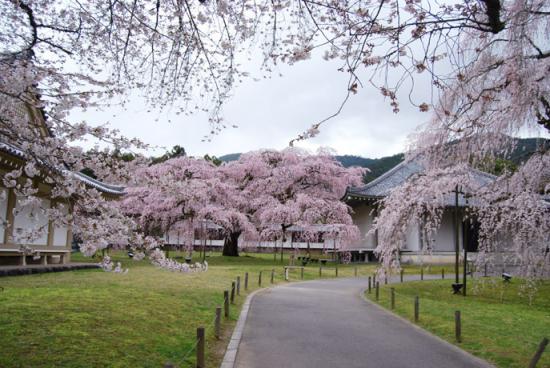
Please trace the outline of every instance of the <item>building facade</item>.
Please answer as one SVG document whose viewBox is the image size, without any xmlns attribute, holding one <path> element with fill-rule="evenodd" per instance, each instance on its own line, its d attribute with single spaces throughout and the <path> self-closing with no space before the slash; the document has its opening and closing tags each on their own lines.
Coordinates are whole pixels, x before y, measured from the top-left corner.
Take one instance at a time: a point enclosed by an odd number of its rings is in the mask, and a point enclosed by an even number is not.
<svg viewBox="0 0 550 368">
<path fill-rule="evenodd" d="M 361 235 L 360 241 L 348 249 L 354 253 L 354 258 L 373 260 L 375 256 L 374 251 L 378 244 L 378 238 L 376 232 L 371 231 L 375 219 L 380 208 L 380 201 L 394 189 L 403 184 L 413 176 L 423 171 L 422 165 L 416 161 L 405 161 L 395 167 L 371 182 L 363 186 L 348 189 L 344 199 L 352 208 L 354 212 L 352 216 L 354 222 L 359 228 Z M 454 261 L 455 253 L 455 228 L 453 218 L 453 212 L 455 208 L 454 197 L 449 196 L 444 209 L 439 229 L 431 241 L 432 249 L 430 253 L 426 251 L 428 240 L 424 238 L 425 234 L 421 223 L 416 223 L 408 228 L 405 243 L 400 255 L 402 262 L 421 263 L 449 263 Z M 478 243 L 477 234 L 478 224 L 474 223 L 469 227 L 469 231 L 465 233 L 465 227 L 464 223 L 458 223 L 458 229 L 459 251 L 463 250 L 464 244 L 467 244 L 467 248 L 474 258 Z M 495 180 L 494 176 L 474 169 L 470 169 L 475 181 L 482 185 L 488 184 Z M 466 201 L 461 195 L 459 201 L 458 212 L 465 207 Z"/>
</svg>

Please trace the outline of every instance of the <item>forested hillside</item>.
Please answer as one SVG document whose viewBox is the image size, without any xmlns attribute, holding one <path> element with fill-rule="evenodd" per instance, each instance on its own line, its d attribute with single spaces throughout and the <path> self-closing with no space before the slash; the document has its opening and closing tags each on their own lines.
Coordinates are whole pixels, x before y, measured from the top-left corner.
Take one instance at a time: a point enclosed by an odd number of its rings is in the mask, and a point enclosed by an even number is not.
<svg viewBox="0 0 550 368">
<path fill-rule="evenodd" d="M 371 171 L 364 176 L 365 183 L 368 183 L 397 165 L 404 160 L 404 153 L 400 153 L 395 155 L 375 159 L 352 155 L 338 155 L 334 157 L 345 167 L 356 166 L 368 168 Z M 542 138 L 526 138 L 519 139 L 516 148 L 508 157 L 504 157 L 496 162 L 493 169 L 485 169 L 495 174 L 500 174 L 500 167 L 508 162 L 512 164 L 507 166 L 513 168 L 532 155 L 536 150 L 550 145 L 550 140 Z M 218 157 L 222 161 L 227 162 L 239 159 L 241 153 L 233 153 Z"/>
</svg>

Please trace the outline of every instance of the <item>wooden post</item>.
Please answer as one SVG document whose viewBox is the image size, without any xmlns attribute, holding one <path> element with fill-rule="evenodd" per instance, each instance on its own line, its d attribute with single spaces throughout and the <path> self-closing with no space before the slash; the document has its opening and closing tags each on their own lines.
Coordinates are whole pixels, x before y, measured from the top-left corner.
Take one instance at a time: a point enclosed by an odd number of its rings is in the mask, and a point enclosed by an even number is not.
<svg viewBox="0 0 550 368">
<path fill-rule="evenodd" d="M 395 290 L 392 286 L 392 288 L 390 288 L 391 298 L 391 308 L 392 310 L 395 309 Z"/>
<path fill-rule="evenodd" d="M 384 284 L 388 285 L 386 284 L 388 284 L 388 279 L 386 274 L 385 273 L 384 280 Z"/>
<path fill-rule="evenodd" d="M 403 283 L 404 273 L 404 269 L 401 269 L 400 274 L 400 282 Z"/>
<path fill-rule="evenodd" d="M 445 279 L 445 269 L 443 268 L 442 267 L 441 274 L 442 279 Z"/>
<path fill-rule="evenodd" d="M 336 277 L 338 277 L 338 264 L 336 264 L 335 273 Z"/>
<path fill-rule="evenodd" d="M 274 274 L 275 272 L 273 268 L 271 271 L 271 284 L 275 283 L 274 282 Z"/>
<path fill-rule="evenodd" d="M 198 327 L 197 330 L 197 337 L 196 358 L 196 367 L 199 368 L 205 368 L 205 331 L 204 327 Z"/>
<path fill-rule="evenodd" d="M 262 271 L 259 271 L 258 284 L 259 287 L 261 287 L 262 281 Z"/>
<path fill-rule="evenodd" d="M 220 339 L 221 333 L 221 310 L 222 308 L 218 306 L 217 308 L 216 306 L 215 317 L 215 335 L 216 339 Z"/>
<path fill-rule="evenodd" d="M 240 276 L 237 276 L 236 281 L 236 295 L 240 295 Z"/>
<path fill-rule="evenodd" d="M 284 275 L 285 281 L 289 281 L 289 269 L 286 267 L 284 267 Z"/>
<path fill-rule="evenodd" d="M 419 318 L 419 297 L 417 296 L 415 296 L 414 303 L 414 321 L 417 322 L 418 322 Z"/>
<path fill-rule="evenodd" d="M 230 291 L 226 290 L 224 292 L 224 314 L 225 318 L 228 318 L 229 316 L 229 292 Z"/>
<path fill-rule="evenodd" d="M 543 338 L 543 339 L 539 345 L 539 346 L 529 365 L 529 368 L 536 368 L 536 366 L 549 342 L 548 338 Z"/>
<path fill-rule="evenodd" d="M 420 272 L 421 270 L 421 280 L 425 279 L 424 278 L 424 271 L 422 266 Z"/>
<path fill-rule="evenodd" d="M 355 266 L 354 269 L 354 276 L 357 277 L 357 266 Z"/>
<path fill-rule="evenodd" d="M 323 276 L 322 275 L 322 266 L 319 266 L 319 277 Z"/>
<path fill-rule="evenodd" d="M 244 285 L 245 292 L 247 289 L 248 291 L 248 283 L 249 275 L 247 271 L 245 274 Z"/>
<path fill-rule="evenodd" d="M 456 341 L 459 343 L 461 343 L 461 315 L 460 311 L 455 311 L 455 333 Z"/>
<path fill-rule="evenodd" d="M 370 295 L 371 291 L 371 276 L 369 276 L 368 279 L 368 292 Z"/>
<path fill-rule="evenodd" d="M 379 299 L 379 282 L 376 282 L 376 301 L 380 300 Z"/>
<path fill-rule="evenodd" d="M 301 280 L 305 279 L 304 278 L 304 267 L 302 267 L 301 270 Z"/>
<path fill-rule="evenodd" d="M 233 304 L 234 304 L 235 292 L 236 285 L 235 281 L 232 281 L 232 284 L 230 298 L 230 303 Z"/>
<path fill-rule="evenodd" d="M 373 276 L 372 280 L 373 282 L 373 286 L 377 285 L 376 284 L 376 273 L 374 273 Z"/>
</svg>

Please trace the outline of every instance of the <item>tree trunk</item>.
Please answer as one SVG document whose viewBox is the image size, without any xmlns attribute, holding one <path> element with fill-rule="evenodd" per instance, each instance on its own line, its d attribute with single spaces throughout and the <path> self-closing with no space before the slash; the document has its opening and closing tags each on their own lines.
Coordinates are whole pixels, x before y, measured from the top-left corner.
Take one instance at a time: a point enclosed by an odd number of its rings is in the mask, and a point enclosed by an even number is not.
<svg viewBox="0 0 550 368">
<path fill-rule="evenodd" d="M 222 255 L 225 256 L 239 256 L 238 249 L 238 240 L 241 234 L 241 232 L 233 232 L 235 233 L 231 233 L 226 237 L 224 241 L 224 245 Z"/>
</svg>

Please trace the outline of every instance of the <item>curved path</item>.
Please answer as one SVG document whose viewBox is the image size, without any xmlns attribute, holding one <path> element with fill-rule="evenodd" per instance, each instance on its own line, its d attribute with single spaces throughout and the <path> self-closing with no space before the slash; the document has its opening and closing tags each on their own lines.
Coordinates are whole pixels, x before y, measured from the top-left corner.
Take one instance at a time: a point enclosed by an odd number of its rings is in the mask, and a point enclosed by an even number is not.
<svg viewBox="0 0 550 368">
<path fill-rule="evenodd" d="M 368 284 L 365 278 L 322 280 L 296 283 L 268 289 L 257 294 L 252 300 L 237 354 L 235 368 L 275 368 L 374 367 L 441 368 L 490 367 L 490 365 L 398 318 L 362 298 L 361 291 Z"/>
</svg>

